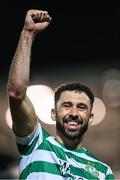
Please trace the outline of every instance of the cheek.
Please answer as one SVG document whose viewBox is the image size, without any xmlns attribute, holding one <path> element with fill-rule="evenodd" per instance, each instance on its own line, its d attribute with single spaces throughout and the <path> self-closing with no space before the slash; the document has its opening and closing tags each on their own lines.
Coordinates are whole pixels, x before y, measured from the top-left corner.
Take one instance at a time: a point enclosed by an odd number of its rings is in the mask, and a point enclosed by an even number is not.
<svg viewBox="0 0 120 180">
<path fill-rule="evenodd" d="M 65 115 L 66 114 L 62 111 L 63 112 L 59 112 L 58 115 L 59 119 L 62 119 Z"/>
<path fill-rule="evenodd" d="M 82 112 L 79 114 L 82 119 L 86 121 L 90 120 L 89 119 L 89 115 L 90 116 L 88 112 Z"/>
<path fill-rule="evenodd" d="M 57 113 L 57 117 L 61 117 L 63 113 L 63 110 L 61 108 L 57 108 L 56 115 Z"/>
<path fill-rule="evenodd" d="M 57 109 L 59 110 L 57 111 L 59 115 L 60 116 L 64 116 L 66 114 L 66 110 L 62 108 L 59 108 L 61 109 Z"/>
</svg>

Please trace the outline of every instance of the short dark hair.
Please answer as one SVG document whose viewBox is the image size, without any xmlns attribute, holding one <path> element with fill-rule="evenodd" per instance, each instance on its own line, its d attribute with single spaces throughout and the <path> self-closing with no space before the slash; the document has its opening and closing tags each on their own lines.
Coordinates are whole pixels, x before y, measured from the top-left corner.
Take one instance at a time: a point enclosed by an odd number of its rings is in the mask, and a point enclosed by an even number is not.
<svg viewBox="0 0 120 180">
<path fill-rule="evenodd" d="M 77 91 L 87 93 L 85 94 L 89 97 L 90 101 L 90 104 L 93 105 L 94 99 L 94 95 L 90 88 L 85 85 L 78 82 L 73 82 L 69 83 L 63 84 L 59 86 L 56 88 L 54 96 L 55 104 L 56 105 L 59 99 L 62 92 L 67 91 L 75 91 L 73 90 Z"/>
</svg>

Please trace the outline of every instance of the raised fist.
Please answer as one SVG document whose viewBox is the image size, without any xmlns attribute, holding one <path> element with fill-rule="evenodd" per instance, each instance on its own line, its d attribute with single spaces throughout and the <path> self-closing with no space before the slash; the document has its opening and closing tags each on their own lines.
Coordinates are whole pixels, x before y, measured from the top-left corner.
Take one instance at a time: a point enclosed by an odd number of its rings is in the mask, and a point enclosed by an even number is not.
<svg viewBox="0 0 120 180">
<path fill-rule="evenodd" d="M 40 32 L 44 30 L 50 23 L 52 18 L 50 16 L 47 11 L 40 10 L 30 9 L 32 10 L 28 10 L 26 15 L 25 20 L 24 28 L 29 31 Z"/>
</svg>

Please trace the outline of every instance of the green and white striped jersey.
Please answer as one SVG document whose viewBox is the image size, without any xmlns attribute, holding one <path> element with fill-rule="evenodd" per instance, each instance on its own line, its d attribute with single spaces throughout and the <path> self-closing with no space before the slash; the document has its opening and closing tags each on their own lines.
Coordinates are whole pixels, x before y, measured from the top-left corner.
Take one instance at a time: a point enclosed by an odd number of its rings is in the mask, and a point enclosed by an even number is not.
<svg viewBox="0 0 120 180">
<path fill-rule="evenodd" d="M 22 137 L 16 137 L 16 138 L 18 149 L 20 153 L 20 179 L 47 180 L 79 180 L 98 179 L 102 180 L 107 179 L 111 180 L 114 179 L 113 173 L 108 165 L 100 161 L 93 156 L 89 151 L 84 148 L 76 149 L 72 149 L 71 147 L 67 147 L 60 143 L 55 139 L 55 137 L 49 135 L 46 131 L 42 129 L 39 123 L 38 123 L 34 132 L 32 135 L 24 138 Z"/>
</svg>

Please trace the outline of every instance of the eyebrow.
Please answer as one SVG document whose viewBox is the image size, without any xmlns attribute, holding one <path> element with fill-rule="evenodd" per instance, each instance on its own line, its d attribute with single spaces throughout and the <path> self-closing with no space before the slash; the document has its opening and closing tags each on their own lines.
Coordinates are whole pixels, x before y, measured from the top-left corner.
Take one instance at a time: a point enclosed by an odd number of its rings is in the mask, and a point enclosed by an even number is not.
<svg viewBox="0 0 120 180">
<path fill-rule="evenodd" d="M 62 103 L 62 105 L 67 104 L 73 104 L 73 103 L 69 101 L 66 101 Z"/>
<path fill-rule="evenodd" d="M 62 103 L 62 105 L 67 104 L 74 104 L 70 101 L 66 101 Z M 88 107 L 86 103 L 81 102 L 76 105 L 83 105 L 87 107 Z"/>
</svg>

